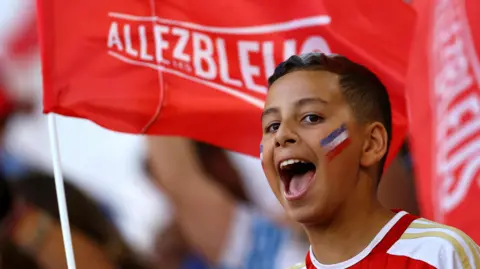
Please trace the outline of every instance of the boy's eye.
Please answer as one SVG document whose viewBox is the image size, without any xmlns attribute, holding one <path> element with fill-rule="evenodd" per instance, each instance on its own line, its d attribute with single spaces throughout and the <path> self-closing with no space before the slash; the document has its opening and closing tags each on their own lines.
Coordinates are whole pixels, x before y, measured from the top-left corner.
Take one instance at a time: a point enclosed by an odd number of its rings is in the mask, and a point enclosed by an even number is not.
<svg viewBox="0 0 480 269">
<path fill-rule="evenodd" d="M 324 119 L 324 118 L 318 115 L 314 114 L 309 114 L 305 116 L 304 116 L 302 120 L 303 121 L 310 124 L 318 123 L 323 121 Z"/>
<path fill-rule="evenodd" d="M 265 132 L 268 133 L 272 133 L 278 130 L 278 129 L 280 125 L 279 123 L 273 123 L 269 125 L 265 128 Z"/>
</svg>

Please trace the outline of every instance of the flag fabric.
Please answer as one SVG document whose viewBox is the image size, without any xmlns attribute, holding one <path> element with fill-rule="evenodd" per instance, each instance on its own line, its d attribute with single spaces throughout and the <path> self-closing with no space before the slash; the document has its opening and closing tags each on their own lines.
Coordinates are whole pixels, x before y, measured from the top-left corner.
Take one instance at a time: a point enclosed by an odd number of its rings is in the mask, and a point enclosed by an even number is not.
<svg viewBox="0 0 480 269">
<path fill-rule="evenodd" d="M 478 242 L 480 241 L 480 230 L 476 227 L 480 221 L 480 215 L 475 213 L 480 200 L 480 45 L 480 2 L 476 0 L 416 0 L 414 4 L 418 12 L 418 23 L 412 48 L 408 78 L 407 96 L 409 101 L 409 111 L 411 123 L 411 141 L 417 181 L 416 185 L 422 214 L 428 218 L 457 227 L 465 232 Z"/>
<path fill-rule="evenodd" d="M 393 136 L 390 160 L 403 142 L 407 128 L 406 106 L 404 95 L 404 84 L 410 43 L 415 21 L 415 12 L 400 0 L 345 0 L 253 1 L 239 0 L 231 1 L 209 0 L 198 1 L 178 0 L 137 1 L 133 0 L 76 0 L 72 1 L 52 0 L 38 0 L 39 39 L 41 46 L 44 94 L 44 112 L 88 119 L 108 129 L 127 133 L 183 136 L 258 157 L 258 144 L 261 138 L 260 117 L 267 89 L 266 82 L 277 64 L 291 55 L 314 51 L 342 54 L 366 66 L 376 73 L 387 86 L 393 107 Z"/>
</svg>

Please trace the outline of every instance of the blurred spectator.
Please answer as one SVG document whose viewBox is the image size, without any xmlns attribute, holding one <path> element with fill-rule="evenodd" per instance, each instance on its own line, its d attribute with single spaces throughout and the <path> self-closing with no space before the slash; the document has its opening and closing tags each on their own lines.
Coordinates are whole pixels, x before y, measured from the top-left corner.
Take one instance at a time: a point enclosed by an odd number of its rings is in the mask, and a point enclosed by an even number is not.
<svg viewBox="0 0 480 269">
<path fill-rule="evenodd" d="M 228 192 L 238 203 L 250 203 L 248 199 L 239 176 L 230 163 L 223 149 L 201 143 L 195 143 L 196 152 L 206 173 L 210 175 L 209 179 L 213 181 Z M 205 268 L 207 265 L 192 250 L 189 246 L 180 228 L 178 223 L 174 221 L 167 227 L 166 227 L 158 237 L 155 253 L 157 258 L 157 263 L 163 268 L 185 268 L 190 269 Z M 147 162 L 147 171 L 149 170 Z"/>
<path fill-rule="evenodd" d="M 40 268 L 35 260 L 15 245 L 7 236 L 7 232 L 10 221 L 10 217 L 13 206 L 13 198 L 9 187 L 3 175 L 0 173 L 0 268 L 5 269 L 40 269 Z"/>
<path fill-rule="evenodd" d="M 0 172 L 0 223 L 3 223 L 4 219 L 6 219 L 11 209 L 12 205 L 12 196 L 6 180 L 4 176 Z"/>
<path fill-rule="evenodd" d="M 149 161 L 150 169 L 157 183 L 173 203 L 175 218 L 179 228 L 176 232 L 182 235 L 191 252 L 199 254 L 205 260 L 215 268 L 284 268 L 302 259 L 308 247 L 299 235 L 290 227 L 257 210 L 252 204 L 248 203 L 238 179 L 225 168 L 227 164 L 225 158 L 221 161 L 213 156 L 199 156 L 195 142 L 187 139 L 171 137 L 154 137 L 149 139 Z M 196 268 L 207 268 L 194 256 L 187 257 L 187 261 L 195 263 Z M 209 169 L 204 162 L 212 158 Z M 215 169 L 219 169 L 216 175 L 212 173 Z M 215 175 L 220 178 L 214 180 Z"/>
<path fill-rule="evenodd" d="M 16 246 L 9 240 L 5 240 L 2 244 L 0 251 L 1 254 L 0 259 L 0 268 L 5 269 L 43 269 L 34 259 Z"/>
<path fill-rule="evenodd" d="M 7 234 L 12 244 L 7 241 L 6 245 L 12 245 L 19 249 L 21 253 L 26 253 L 44 268 L 51 269 L 66 268 L 66 263 L 62 235 L 59 220 L 58 208 L 53 178 L 44 174 L 31 172 L 21 179 L 11 183 L 11 189 L 13 194 L 14 205 L 9 213 Z M 75 253 L 77 268 L 93 269 L 98 268 L 106 269 L 111 268 L 135 269 L 146 268 L 124 242 L 116 229 L 106 217 L 96 203 L 71 184 L 66 183 L 65 188 L 72 232 L 72 237 Z M 9 247 L 3 249 L 5 255 Z"/>
<path fill-rule="evenodd" d="M 4 143 L 4 136 L 6 127 L 9 120 L 15 113 L 24 112 L 30 112 L 32 108 L 31 104 L 24 101 L 20 101 L 16 100 L 10 96 L 3 86 L 2 81 L 0 76 L 0 171 L 3 175 L 9 179 L 15 178 L 21 175 L 27 169 L 19 160 L 14 157 L 5 149 Z"/>
<path fill-rule="evenodd" d="M 258 157 L 254 157 L 232 151 L 222 150 L 227 157 L 229 162 L 240 177 L 242 186 L 244 187 L 249 200 L 253 205 L 264 213 L 270 215 L 275 219 L 280 218 L 282 219 L 286 216 L 283 208 L 271 190 L 265 175 L 260 161 Z"/>
<path fill-rule="evenodd" d="M 121 234 L 132 248 L 143 255 L 150 255 L 154 244 L 154 239 L 152 235 L 170 219 L 169 207 L 164 196 L 157 191 L 152 183 L 145 175 L 141 164 L 144 156 L 143 150 L 143 137 L 116 133 L 102 128 L 88 121 L 56 116 L 63 172 L 67 180 L 79 187 L 106 210 Z M 46 116 L 38 114 L 37 116 L 27 117 L 20 116 L 13 118 L 9 125 L 6 145 L 9 152 L 29 166 L 51 174 L 52 164 Z"/>
</svg>

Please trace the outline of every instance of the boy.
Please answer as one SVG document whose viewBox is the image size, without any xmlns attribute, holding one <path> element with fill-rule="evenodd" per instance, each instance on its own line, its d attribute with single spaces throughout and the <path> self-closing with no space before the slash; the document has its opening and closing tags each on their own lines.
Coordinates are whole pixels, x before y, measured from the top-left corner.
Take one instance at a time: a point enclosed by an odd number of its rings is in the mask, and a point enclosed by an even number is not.
<svg viewBox="0 0 480 269">
<path fill-rule="evenodd" d="M 302 224 L 311 244 L 306 260 L 306 264 L 294 267 L 308 269 L 331 268 L 480 268 L 479 247 L 467 236 L 458 230 L 418 218 L 403 211 L 393 212 L 382 207 L 376 197 L 376 191 L 390 143 L 392 119 L 389 99 L 385 87 L 372 72 L 342 56 L 313 53 L 300 56 L 293 56 L 278 66 L 269 80 L 269 90 L 262 118 L 263 137 L 261 147 L 262 164 L 271 188 L 291 218 Z"/>
</svg>

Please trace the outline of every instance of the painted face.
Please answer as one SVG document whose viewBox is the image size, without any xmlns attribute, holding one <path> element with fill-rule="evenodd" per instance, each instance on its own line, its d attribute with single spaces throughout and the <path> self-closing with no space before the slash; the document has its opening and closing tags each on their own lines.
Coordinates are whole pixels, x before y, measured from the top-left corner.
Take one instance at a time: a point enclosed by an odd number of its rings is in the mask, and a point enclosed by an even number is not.
<svg viewBox="0 0 480 269">
<path fill-rule="evenodd" d="M 293 219 L 305 224 L 322 221 L 328 215 L 333 213 L 347 198 L 350 191 L 354 190 L 362 147 L 361 127 L 355 122 L 352 111 L 342 94 L 337 75 L 326 71 L 295 71 L 278 79 L 269 89 L 262 119 L 263 136 L 262 143 L 262 162 L 266 176 L 273 191 L 288 213 Z"/>
</svg>

